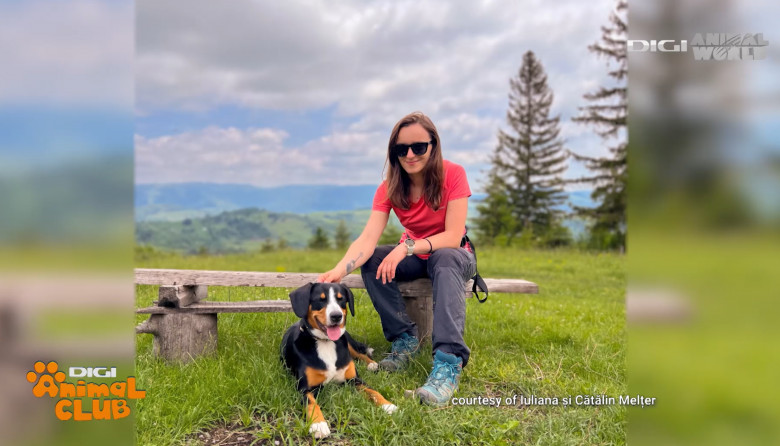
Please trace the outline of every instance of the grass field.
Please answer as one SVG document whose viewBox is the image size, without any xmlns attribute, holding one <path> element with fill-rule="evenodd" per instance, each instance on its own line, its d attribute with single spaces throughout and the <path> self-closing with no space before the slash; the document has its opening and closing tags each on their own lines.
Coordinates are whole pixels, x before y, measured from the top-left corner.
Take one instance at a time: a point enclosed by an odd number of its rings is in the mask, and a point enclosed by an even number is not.
<svg viewBox="0 0 780 446">
<path fill-rule="evenodd" d="M 426 407 L 403 397 L 405 389 L 414 389 L 424 382 L 431 366 L 429 345 L 411 366 L 400 373 L 368 372 L 362 363 L 357 366 L 361 377 L 401 409 L 390 417 L 349 387 L 329 386 L 322 391 L 318 399 L 333 434 L 319 444 L 382 444 L 625 444 L 626 408 L 620 405 L 563 405 L 563 398 L 578 395 L 605 395 L 616 398 L 626 394 L 625 349 L 625 256 L 568 251 L 526 251 L 482 248 L 479 253 L 479 269 L 484 277 L 524 278 L 540 285 L 539 295 L 493 294 L 485 305 L 469 298 L 465 339 L 472 351 L 471 361 L 464 371 L 457 397 L 492 397 L 511 398 L 515 395 L 557 398 L 560 405 L 549 405 L 453 406 L 438 409 Z M 303 409 L 292 378 L 285 373 L 277 353 L 283 331 L 296 320 L 292 313 L 276 314 L 224 314 L 219 317 L 219 353 L 184 366 L 167 365 L 152 356 L 152 338 L 148 335 L 138 335 L 136 369 L 139 386 L 147 391 L 147 397 L 138 403 L 136 415 L 137 445 L 212 444 L 218 440 L 226 444 L 290 444 L 315 443 L 307 433 Z M 342 253 L 289 251 L 263 254 L 243 254 L 210 257 L 141 252 L 136 259 L 136 267 L 305 272 L 319 272 L 330 268 Z M 364 290 L 356 290 L 356 318 L 349 318 L 347 328 L 354 337 L 374 347 L 377 359 L 390 348 L 382 335 L 379 320 Z M 286 299 L 289 290 L 277 289 L 209 287 L 209 300 Z M 149 306 L 156 297 L 156 286 L 137 286 L 136 306 Z M 138 315 L 138 323 L 147 317 Z"/>
<path fill-rule="evenodd" d="M 627 362 L 630 379 L 629 391 L 643 393 L 658 397 L 659 405 L 651 411 L 629 410 L 629 440 L 632 445 L 674 445 L 695 444 L 718 445 L 757 445 L 780 444 L 780 388 L 776 385 L 780 364 L 780 326 L 777 322 L 777 301 L 780 277 L 777 273 L 780 236 L 779 232 L 728 233 L 656 232 L 655 228 L 640 228 L 631 239 L 629 276 L 631 286 L 672 290 L 690 307 L 692 316 L 684 323 L 631 326 Z"/>
</svg>

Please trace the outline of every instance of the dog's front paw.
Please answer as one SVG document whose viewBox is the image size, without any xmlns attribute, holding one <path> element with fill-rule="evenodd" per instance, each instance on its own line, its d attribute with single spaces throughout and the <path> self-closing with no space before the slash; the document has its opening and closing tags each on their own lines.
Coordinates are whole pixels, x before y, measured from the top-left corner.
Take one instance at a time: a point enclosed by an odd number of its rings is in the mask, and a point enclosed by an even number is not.
<svg viewBox="0 0 780 446">
<path fill-rule="evenodd" d="M 326 421 L 312 423 L 308 433 L 315 435 L 313 436 L 318 439 L 324 438 L 330 435 L 330 431 L 328 425 Z"/>
<path fill-rule="evenodd" d="M 370 347 L 368 347 L 367 350 L 367 356 L 370 356 L 368 357 L 373 358 L 373 355 L 374 349 Z"/>
<path fill-rule="evenodd" d="M 388 414 L 392 414 L 398 410 L 397 406 L 391 403 L 387 403 L 389 404 L 384 404 L 380 407 Z"/>
<path fill-rule="evenodd" d="M 379 368 L 379 366 L 377 362 L 372 362 L 367 365 L 367 370 L 374 372 L 378 370 Z"/>
</svg>

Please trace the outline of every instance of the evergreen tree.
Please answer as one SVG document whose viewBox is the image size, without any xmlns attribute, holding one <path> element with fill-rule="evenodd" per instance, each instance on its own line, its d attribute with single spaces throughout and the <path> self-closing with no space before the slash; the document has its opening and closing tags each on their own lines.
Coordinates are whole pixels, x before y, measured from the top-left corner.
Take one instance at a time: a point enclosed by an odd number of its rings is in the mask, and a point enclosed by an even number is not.
<svg viewBox="0 0 780 446">
<path fill-rule="evenodd" d="M 275 246 L 273 242 L 270 238 L 266 238 L 263 242 L 260 249 L 262 253 L 272 252 L 275 250 Z"/>
<path fill-rule="evenodd" d="M 317 227 L 312 237 L 308 243 L 308 248 L 315 250 L 322 250 L 330 248 L 330 242 L 328 237 L 326 233 L 322 227 Z"/>
<path fill-rule="evenodd" d="M 511 131 L 499 130 L 497 147 L 491 159 L 493 165 L 487 185 L 488 196 L 480 206 L 480 216 L 477 220 L 477 232 L 494 239 L 500 235 L 506 235 L 508 245 L 520 231 L 527 237 L 544 235 L 557 225 L 563 212 L 556 209 L 564 200 L 563 182 L 560 175 L 566 168 L 567 155 L 564 150 L 559 127 L 560 116 L 550 116 L 550 110 L 553 100 L 553 93 L 547 83 L 547 77 L 541 64 L 532 51 L 523 54 L 523 60 L 517 76 L 510 81 L 509 108 L 507 112 L 507 122 Z"/>
<path fill-rule="evenodd" d="M 488 174 L 488 178 L 485 190 L 488 196 L 476 206 L 478 214 L 474 219 L 475 230 L 479 243 L 492 244 L 497 243 L 497 239 L 502 238 L 506 244 L 512 243 L 508 235 L 516 232 L 511 206 L 508 195 L 506 193 L 507 185 L 499 175 L 494 155 L 493 166 Z"/>
<path fill-rule="evenodd" d="M 580 114 L 572 119 L 577 122 L 593 126 L 597 134 L 605 140 L 617 140 L 616 144 L 608 148 L 611 155 L 603 157 L 590 157 L 571 153 L 574 158 L 582 162 L 594 174 L 572 181 L 593 184 L 594 188 L 591 196 L 598 205 L 594 208 L 573 207 L 576 214 L 590 218 L 592 222 L 590 226 L 591 244 L 601 248 L 625 249 L 626 221 L 627 140 L 625 129 L 627 124 L 627 18 L 627 0 L 618 0 L 615 11 L 609 16 L 610 25 L 602 27 L 602 36 L 600 41 L 588 46 L 589 50 L 599 56 L 606 57 L 609 69 L 608 75 L 614 80 L 614 85 L 607 87 L 601 86 L 596 91 L 583 95 L 592 104 L 579 108 Z"/>
<path fill-rule="evenodd" d="M 335 232 L 334 238 L 334 242 L 337 249 L 342 250 L 347 249 L 351 242 L 351 236 L 344 220 L 340 220 Z"/>
</svg>

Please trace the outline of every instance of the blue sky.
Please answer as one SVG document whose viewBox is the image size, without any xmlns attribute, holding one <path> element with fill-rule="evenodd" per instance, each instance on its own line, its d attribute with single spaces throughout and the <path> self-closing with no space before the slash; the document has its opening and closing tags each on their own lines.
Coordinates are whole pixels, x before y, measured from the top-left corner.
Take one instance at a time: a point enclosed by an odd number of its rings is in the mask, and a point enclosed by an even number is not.
<svg viewBox="0 0 780 446">
<path fill-rule="evenodd" d="M 608 81 L 606 62 L 587 52 L 586 45 L 596 42 L 613 6 L 613 0 L 543 2 L 507 0 L 481 1 L 303 1 L 267 2 L 240 0 L 228 2 L 139 0 L 136 5 L 135 112 L 136 183 L 193 181 L 277 186 L 287 184 L 376 184 L 381 180 L 387 141 L 393 123 L 409 112 L 419 110 L 431 116 L 439 131 L 445 157 L 466 167 L 473 190 L 479 191 L 499 127 L 504 128 L 510 77 L 517 73 L 523 52 L 533 50 L 544 65 L 556 97 L 552 111 L 562 116 L 562 135 L 571 150 L 588 155 L 605 155 L 605 145 L 586 127 L 570 122 L 585 93 Z M 570 160 L 569 177 L 583 174 L 582 166 Z"/>
<path fill-rule="evenodd" d="M 134 25 L 133 0 L 76 0 L 70 1 L 52 0 L 4 1 L 0 2 L 0 56 L 3 65 L 0 71 L 0 175 L 10 175 L 116 156 L 128 159 L 133 155 L 133 89 Z"/>
<path fill-rule="evenodd" d="M 3 67 L 0 85 L 0 174 L 30 162 L 57 162 L 82 154 L 135 151 L 136 182 L 183 181 L 233 182 L 272 186 L 296 183 L 374 184 L 380 180 L 387 137 L 395 120 L 412 110 L 423 110 L 434 119 L 443 137 L 445 156 L 464 165 L 476 190 L 499 127 L 504 127 L 509 78 L 518 71 L 521 54 L 532 48 L 546 68 L 555 95 L 554 112 L 561 114 L 567 147 L 581 154 L 601 155 L 606 147 L 587 127 L 571 123 L 570 118 L 583 103 L 582 95 L 607 81 L 605 60 L 594 58 L 584 47 L 598 39 L 613 1 L 475 1 L 267 2 L 236 0 L 229 2 L 125 0 L 31 0 L 0 2 L 0 51 Z M 740 64 L 733 77 L 722 80 L 745 94 L 733 110 L 749 137 L 730 153 L 736 159 L 761 159 L 767 152 L 778 153 L 777 73 L 780 37 L 772 23 L 778 4 L 760 0 L 741 3 L 727 15 L 741 24 L 731 28 L 762 33 L 771 44 L 768 60 Z M 699 100 L 703 109 L 718 109 L 706 99 L 718 97 L 702 87 L 685 98 Z M 568 177 L 581 175 L 583 168 L 571 160 Z M 634 74 L 635 86 L 641 74 L 655 75 L 651 66 Z M 650 3 L 631 2 L 635 12 Z"/>
</svg>

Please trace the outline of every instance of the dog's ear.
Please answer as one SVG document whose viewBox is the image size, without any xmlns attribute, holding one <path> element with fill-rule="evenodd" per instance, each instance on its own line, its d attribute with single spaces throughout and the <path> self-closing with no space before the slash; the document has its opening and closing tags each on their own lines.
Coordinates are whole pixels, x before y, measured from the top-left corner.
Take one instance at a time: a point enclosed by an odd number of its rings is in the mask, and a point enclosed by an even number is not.
<svg viewBox="0 0 780 446">
<path fill-rule="evenodd" d="M 309 306 L 311 290 L 314 284 L 315 283 L 309 283 L 300 287 L 289 294 L 294 313 L 300 318 L 303 318 L 307 316 Z"/>
<path fill-rule="evenodd" d="M 354 316 L 354 296 L 350 288 L 345 285 L 341 284 L 340 284 L 342 291 L 345 295 L 347 299 L 348 305 L 352 316 Z"/>
</svg>

